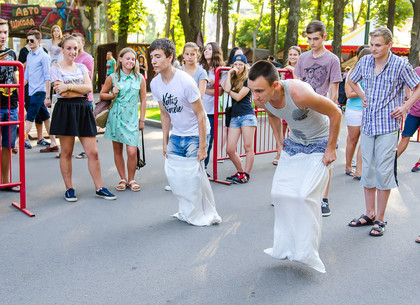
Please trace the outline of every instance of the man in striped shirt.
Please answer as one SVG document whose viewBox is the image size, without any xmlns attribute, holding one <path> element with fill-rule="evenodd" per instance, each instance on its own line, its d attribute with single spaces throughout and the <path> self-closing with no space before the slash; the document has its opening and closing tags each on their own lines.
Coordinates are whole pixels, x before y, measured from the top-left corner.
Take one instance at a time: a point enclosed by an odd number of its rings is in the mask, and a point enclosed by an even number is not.
<svg viewBox="0 0 420 305">
<path fill-rule="evenodd" d="M 391 52 L 392 44 L 392 33 L 386 27 L 379 27 L 370 32 L 370 47 L 372 54 L 364 57 L 358 62 L 348 81 L 353 90 L 362 98 L 364 103 L 361 131 L 361 145 L 363 166 L 361 183 L 364 187 L 366 209 L 366 213 L 357 219 L 353 219 L 348 226 L 356 226 L 373 225 L 369 235 L 374 236 L 383 236 L 385 228 L 384 216 L 391 189 L 397 187 L 396 164 L 396 154 L 400 128 L 402 118 L 410 108 L 420 97 L 420 78 L 409 63 Z M 409 99 L 404 105 L 404 86 L 415 90 Z M 357 83 L 363 80 L 364 92 Z M 377 196 L 377 209 L 375 205 Z"/>
</svg>

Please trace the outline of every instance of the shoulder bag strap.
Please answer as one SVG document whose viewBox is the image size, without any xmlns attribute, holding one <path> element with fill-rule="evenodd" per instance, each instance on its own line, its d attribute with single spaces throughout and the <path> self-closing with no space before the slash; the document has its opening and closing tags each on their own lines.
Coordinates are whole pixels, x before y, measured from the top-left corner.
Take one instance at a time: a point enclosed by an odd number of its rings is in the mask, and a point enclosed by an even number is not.
<svg viewBox="0 0 420 305">
<path fill-rule="evenodd" d="M 141 143 L 142 149 L 143 161 L 146 162 L 145 157 L 145 152 L 144 143 L 144 139 L 143 130 L 141 130 Z"/>
<path fill-rule="evenodd" d="M 112 88 L 116 85 L 115 78 L 115 73 L 112 73 L 111 76 L 113 86 Z M 113 98 L 111 103 L 109 109 L 111 109 L 116 100 L 118 95 Z"/>
</svg>

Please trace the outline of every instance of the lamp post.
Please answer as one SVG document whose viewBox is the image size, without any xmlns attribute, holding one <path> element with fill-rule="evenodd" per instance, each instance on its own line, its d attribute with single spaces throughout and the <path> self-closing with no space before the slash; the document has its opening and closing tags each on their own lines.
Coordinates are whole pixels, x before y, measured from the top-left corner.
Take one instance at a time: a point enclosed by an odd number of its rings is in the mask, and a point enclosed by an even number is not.
<svg viewBox="0 0 420 305">
<path fill-rule="evenodd" d="M 364 44 L 367 45 L 368 45 L 369 41 L 370 23 L 370 4 L 371 0 L 368 0 L 367 12 L 367 16 L 365 24 L 365 31 Z"/>
</svg>

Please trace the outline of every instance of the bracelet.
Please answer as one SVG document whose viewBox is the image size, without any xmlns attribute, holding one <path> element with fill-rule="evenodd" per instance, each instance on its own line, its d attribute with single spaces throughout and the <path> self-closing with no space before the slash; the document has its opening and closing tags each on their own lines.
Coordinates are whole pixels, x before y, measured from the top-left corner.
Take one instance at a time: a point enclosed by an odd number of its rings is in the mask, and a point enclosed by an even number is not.
<svg viewBox="0 0 420 305">
<path fill-rule="evenodd" d="M 145 120 L 139 119 L 140 122 L 145 122 Z"/>
<path fill-rule="evenodd" d="M 73 90 L 74 85 L 72 83 L 70 86 L 70 91 L 74 91 Z"/>
</svg>

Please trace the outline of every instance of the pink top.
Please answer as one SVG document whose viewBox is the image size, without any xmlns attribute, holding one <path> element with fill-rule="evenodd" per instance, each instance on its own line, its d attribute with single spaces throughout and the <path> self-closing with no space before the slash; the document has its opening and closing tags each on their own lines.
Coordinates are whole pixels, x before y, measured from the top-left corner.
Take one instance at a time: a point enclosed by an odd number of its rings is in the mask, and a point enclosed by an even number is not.
<svg viewBox="0 0 420 305">
<path fill-rule="evenodd" d="M 418 100 L 411 108 L 409 112 L 412 115 L 418 117 L 420 117 L 420 100 Z M 418 76 L 419 75 L 420 77 L 420 66 L 414 69 Z"/>
<path fill-rule="evenodd" d="M 94 66 L 94 60 L 92 56 L 89 53 L 85 52 L 74 60 L 76 61 L 74 62 L 84 64 L 87 68 L 88 69 L 90 78 L 92 79 L 93 72 Z M 93 101 L 93 92 L 90 92 L 88 96 L 88 101 L 94 102 Z"/>
</svg>

